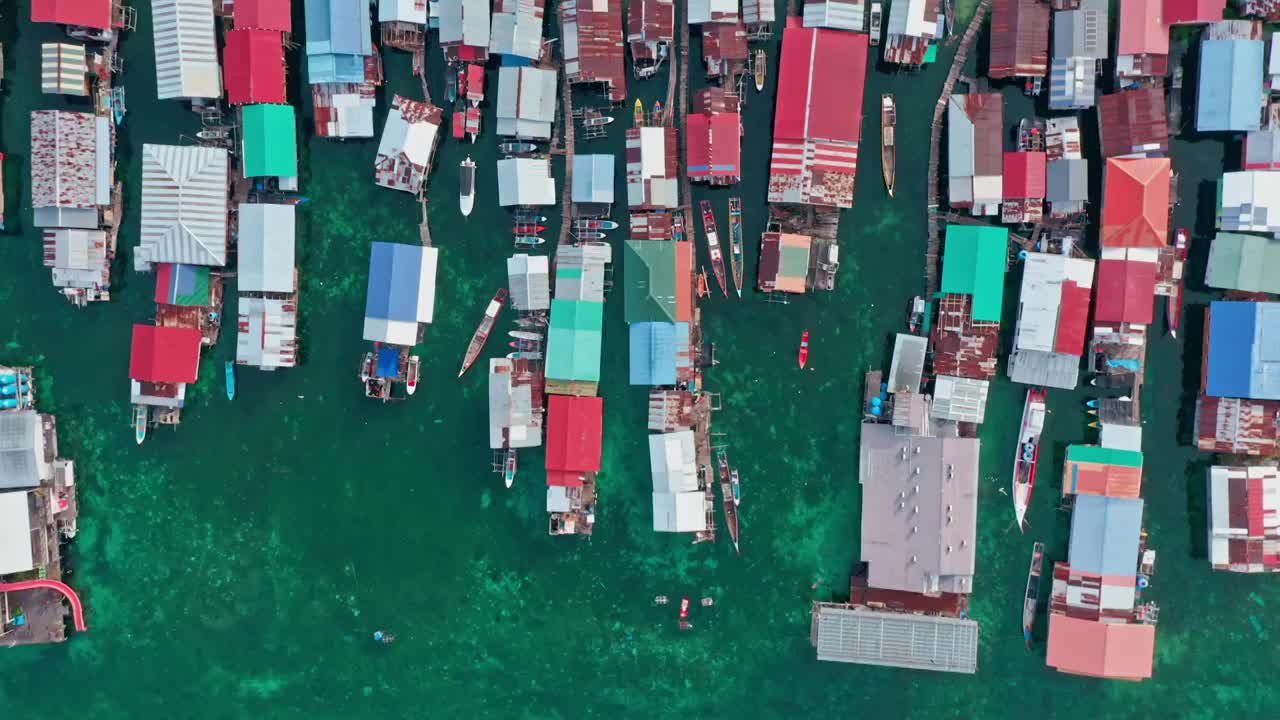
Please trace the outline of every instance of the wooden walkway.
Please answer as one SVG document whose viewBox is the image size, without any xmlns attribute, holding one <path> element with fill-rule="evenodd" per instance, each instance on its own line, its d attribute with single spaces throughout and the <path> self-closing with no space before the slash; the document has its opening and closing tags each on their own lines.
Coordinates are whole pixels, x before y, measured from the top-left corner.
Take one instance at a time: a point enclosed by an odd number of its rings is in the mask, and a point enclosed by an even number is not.
<svg viewBox="0 0 1280 720">
<path fill-rule="evenodd" d="M 680 178 L 682 199 L 680 209 L 684 216 L 685 236 L 690 240 L 694 240 L 696 232 L 694 222 L 692 190 L 685 162 L 686 154 L 682 151 L 688 142 L 687 124 L 690 53 L 690 31 L 688 21 L 677 20 L 680 30 L 680 44 L 678 58 L 678 82 L 668 82 L 668 103 L 664 109 L 664 125 L 670 124 L 673 105 L 677 107 L 678 145 L 678 170 Z M 676 18 L 687 18 L 687 0 L 680 5 L 684 11 Z M 672 101 L 672 92 L 677 85 L 679 89 L 679 97 Z"/>
<path fill-rule="evenodd" d="M 561 206 L 561 223 L 557 248 L 570 244 L 570 228 L 572 224 L 572 178 L 574 154 L 574 120 L 572 102 L 572 86 L 569 82 L 567 76 L 562 76 L 560 84 L 562 108 L 561 126 L 565 167 Z M 562 62 L 561 67 L 562 74 L 564 66 Z"/>
<path fill-rule="evenodd" d="M 949 98 L 965 64 L 969 52 L 972 48 L 991 5 L 991 0 L 980 0 L 973 16 L 965 31 L 950 68 L 940 96 L 935 106 L 932 123 L 928 175 L 928 243 L 925 264 L 926 298 L 937 294 L 939 285 L 938 268 L 940 263 L 941 237 L 942 230 L 939 220 L 939 182 L 938 175 L 941 135 Z"/>
</svg>

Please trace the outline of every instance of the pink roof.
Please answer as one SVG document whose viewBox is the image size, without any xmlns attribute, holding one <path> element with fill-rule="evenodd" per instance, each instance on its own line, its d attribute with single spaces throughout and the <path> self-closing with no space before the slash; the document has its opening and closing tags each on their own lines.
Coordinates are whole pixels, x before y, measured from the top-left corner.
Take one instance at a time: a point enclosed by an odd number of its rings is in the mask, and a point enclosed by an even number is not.
<svg viewBox="0 0 1280 720">
<path fill-rule="evenodd" d="M 1153 317 L 1154 295 L 1157 263 L 1151 262 L 1141 262 L 1130 260 L 1103 259 L 1098 262 L 1097 293 L 1095 312 L 1095 321 L 1099 323 L 1122 323 L 1151 324 Z"/>
<path fill-rule="evenodd" d="M 282 37 L 280 31 L 236 29 L 226 32 L 223 56 L 224 82 L 228 102 L 233 105 L 256 103 L 286 104 L 284 85 L 285 74 L 283 60 Z"/>
<path fill-rule="evenodd" d="M 1046 194 L 1046 166 L 1047 158 L 1045 152 L 1005 152 L 1003 156 L 1003 198 L 1007 200 L 1014 199 L 1043 199 Z"/>
<path fill-rule="evenodd" d="M 110 29 L 112 4 L 110 0 L 32 0 L 31 21 L 54 23 L 89 27 L 104 30 Z"/>
<path fill-rule="evenodd" d="M 1164 21 L 1166 25 L 1185 24 L 1204 24 L 1221 21 L 1223 17 L 1225 4 L 1223 0 L 1164 0 Z"/>
<path fill-rule="evenodd" d="M 819 140 L 855 143 L 859 141 L 862 118 L 861 110 L 866 70 L 868 36 L 864 34 L 791 25 L 791 18 L 784 32 L 774 127 L 774 140 Z"/>
<path fill-rule="evenodd" d="M 1117 55 L 1167 55 L 1169 48 L 1169 32 L 1163 21 L 1163 7 L 1165 0 L 1126 0 L 1120 7 Z"/>
<path fill-rule="evenodd" d="M 1151 677 L 1154 652 L 1155 625 L 1100 622 L 1054 613 L 1050 615 L 1046 665 L 1066 673 L 1114 679 L 1141 680 Z"/>
<path fill-rule="evenodd" d="M 163 383 L 192 383 L 196 381 L 201 344 L 201 332 L 193 328 L 169 327 L 135 324 L 133 328 L 129 373 L 131 379 L 144 382 Z"/>
<path fill-rule="evenodd" d="M 234 4 L 234 13 L 233 20 L 235 29 L 253 29 L 276 30 L 282 32 L 291 32 L 291 5 L 290 0 L 236 0 Z"/>
<path fill-rule="evenodd" d="M 1149 247 L 1162 248 L 1169 244 L 1168 232 L 1171 171 L 1170 158 L 1110 158 L 1105 165 L 1101 241 L 1104 248 L 1127 247 Z"/>
<path fill-rule="evenodd" d="M 1073 281 L 1065 281 L 1062 286 L 1057 332 L 1054 345 L 1054 352 L 1078 356 L 1083 354 L 1091 297 L 1092 289 L 1078 285 Z"/>
<path fill-rule="evenodd" d="M 552 395 L 548 397 L 545 465 L 548 485 L 580 486 L 582 473 L 595 472 L 600 469 L 602 432 L 602 398 Z"/>
<path fill-rule="evenodd" d="M 740 150 L 739 117 L 738 113 L 697 113 L 688 115 L 687 162 L 689 178 L 740 177 Z"/>
</svg>

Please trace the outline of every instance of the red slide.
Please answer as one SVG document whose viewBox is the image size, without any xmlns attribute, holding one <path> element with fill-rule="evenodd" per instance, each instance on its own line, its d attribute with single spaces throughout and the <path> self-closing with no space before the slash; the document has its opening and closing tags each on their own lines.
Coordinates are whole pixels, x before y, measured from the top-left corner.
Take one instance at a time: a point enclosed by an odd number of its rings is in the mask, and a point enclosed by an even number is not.
<svg viewBox="0 0 1280 720">
<path fill-rule="evenodd" d="M 42 588 L 54 590 L 65 596 L 70 603 L 72 608 L 74 624 L 77 631 L 82 632 L 86 631 L 87 627 L 84 620 L 83 607 L 80 599 L 74 590 L 64 583 L 51 580 L 32 580 L 5 584 L 0 583 L 0 592 L 8 592 Z"/>
</svg>

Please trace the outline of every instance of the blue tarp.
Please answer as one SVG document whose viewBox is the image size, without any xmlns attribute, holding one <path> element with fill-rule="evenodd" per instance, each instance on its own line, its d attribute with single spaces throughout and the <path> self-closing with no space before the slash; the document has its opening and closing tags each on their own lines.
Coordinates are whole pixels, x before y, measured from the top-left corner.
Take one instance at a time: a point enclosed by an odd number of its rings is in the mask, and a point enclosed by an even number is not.
<svg viewBox="0 0 1280 720">
<path fill-rule="evenodd" d="M 631 385 L 650 386 L 676 385 L 676 341 L 677 327 L 675 323 L 655 322 L 638 322 L 631 324 L 629 332 L 629 381 Z"/>
<path fill-rule="evenodd" d="M 1202 41 L 1197 98 L 1196 129 L 1200 131 L 1245 131 L 1258 129 L 1260 125 L 1263 87 L 1263 44 L 1261 40 L 1222 39 Z"/>
<path fill-rule="evenodd" d="M 1068 562 L 1073 570 L 1106 575 L 1136 575 L 1143 508 L 1143 500 L 1139 498 L 1121 498 L 1096 495 L 1077 495 L 1072 515 Z"/>
<path fill-rule="evenodd" d="M 1208 339 L 1209 345 L 1206 372 L 1206 393 L 1210 396 L 1244 398 L 1251 397 L 1250 384 L 1251 348 L 1255 331 L 1256 303 L 1248 302 L 1217 301 L 1210 304 Z"/>
<path fill-rule="evenodd" d="M 422 247 L 418 246 L 380 242 L 374 242 L 371 248 L 368 288 L 365 317 L 398 321 L 416 322 L 419 296 L 421 292 Z"/>
<path fill-rule="evenodd" d="M 396 347 L 383 347 L 378 349 L 376 375 L 379 378 L 396 378 L 399 374 L 399 363 L 400 349 Z"/>
<path fill-rule="evenodd" d="M 500 54 L 500 65 L 504 67 L 523 67 L 532 65 L 532 59 L 516 55 Z"/>
</svg>

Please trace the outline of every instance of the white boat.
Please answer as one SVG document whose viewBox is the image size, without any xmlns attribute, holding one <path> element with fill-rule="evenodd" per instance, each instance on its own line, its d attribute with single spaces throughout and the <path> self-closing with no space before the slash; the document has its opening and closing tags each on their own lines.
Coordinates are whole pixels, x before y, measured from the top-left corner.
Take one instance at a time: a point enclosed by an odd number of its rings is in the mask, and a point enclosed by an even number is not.
<svg viewBox="0 0 1280 720">
<path fill-rule="evenodd" d="M 872 2 L 869 18 L 870 23 L 869 38 L 871 46 L 878 46 L 880 43 L 882 20 L 882 3 L 878 2 Z"/>
<path fill-rule="evenodd" d="M 469 156 L 460 163 L 460 188 L 459 199 L 460 209 L 464 217 L 469 215 L 473 209 L 475 194 L 475 182 L 476 164 Z"/>
<path fill-rule="evenodd" d="M 1028 390 L 1024 407 L 1015 459 L 1012 488 L 1016 522 L 1020 531 L 1024 529 L 1024 520 L 1034 487 L 1040 437 L 1043 430 L 1046 414 L 1046 392 L 1043 388 L 1033 387 Z"/>
<path fill-rule="evenodd" d="M 135 440 L 138 445 L 142 444 L 146 438 L 148 421 L 149 408 L 145 405 L 138 404 L 134 408 L 134 418 Z"/>
<path fill-rule="evenodd" d="M 406 378 L 406 390 L 409 395 L 413 395 L 416 391 L 419 382 L 420 368 L 420 358 L 416 355 L 410 355 L 407 366 Z"/>
</svg>

